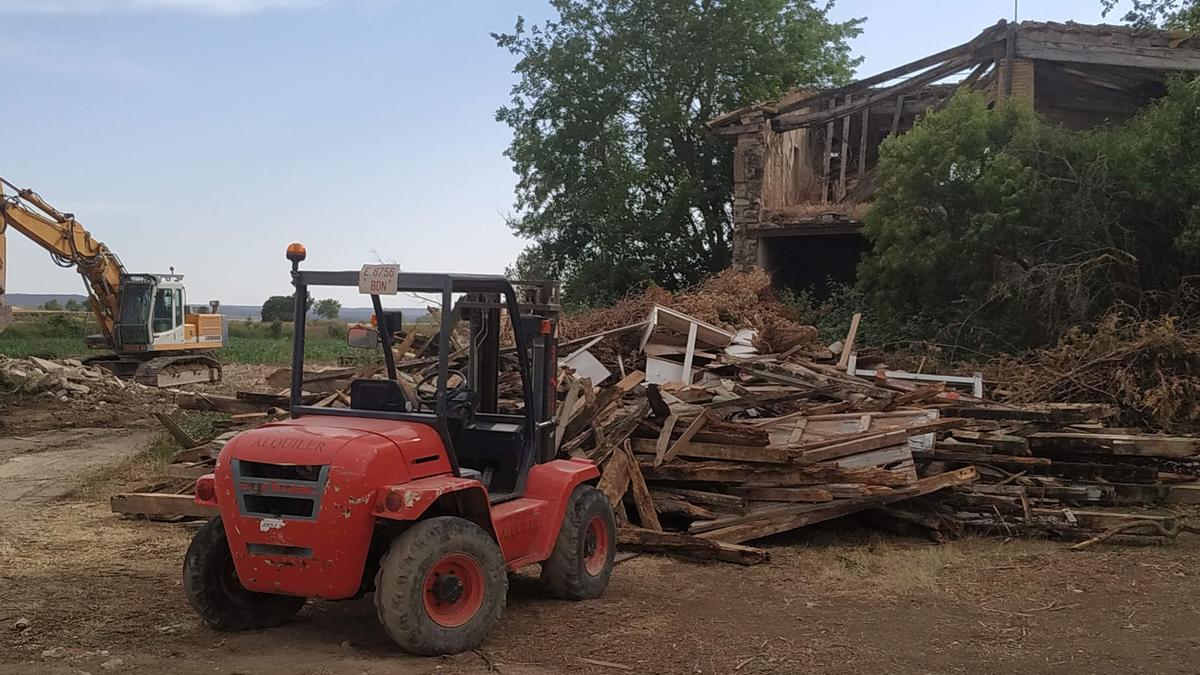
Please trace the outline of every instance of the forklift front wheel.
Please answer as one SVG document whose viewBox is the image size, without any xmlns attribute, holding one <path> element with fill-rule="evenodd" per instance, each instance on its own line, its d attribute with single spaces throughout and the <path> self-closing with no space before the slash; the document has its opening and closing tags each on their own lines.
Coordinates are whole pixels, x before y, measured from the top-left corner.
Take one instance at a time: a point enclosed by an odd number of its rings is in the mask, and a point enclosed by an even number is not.
<svg viewBox="0 0 1200 675">
<path fill-rule="evenodd" d="M 421 655 L 437 655 L 458 653 L 479 647 L 497 623 L 505 605 L 508 582 L 506 566 L 499 548 L 489 534 L 475 523 L 459 517 L 435 517 L 415 523 L 395 540 L 381 562 L 376 581 L 375 602 L 379 618 L 389 636 L 408 652 Z"/>
<path fill-rule="evenodd" d="M 255 592 L 245 589 L 238 579 L 221 518 L 217 515 L 197 531 L 187 551 L 183 571 L 183 585 L 188 602 L 208 625 L 223 631 L 239 631 L 279 626 L 289 621 L 305 606 L 306 598 Z"/>
<path fill-rule="evenodd" d="M 542 563 L 542 579 L 554 596 L 561 599 L 576 600 L 599 598 L 608 584 L 614 564 L 616 541 L 615 519 L 612 508 L 605 495 L 592 485 L 581 485 L 574 490 L 568 502 L 556 544 L 550 558 Z"/>
</svg>

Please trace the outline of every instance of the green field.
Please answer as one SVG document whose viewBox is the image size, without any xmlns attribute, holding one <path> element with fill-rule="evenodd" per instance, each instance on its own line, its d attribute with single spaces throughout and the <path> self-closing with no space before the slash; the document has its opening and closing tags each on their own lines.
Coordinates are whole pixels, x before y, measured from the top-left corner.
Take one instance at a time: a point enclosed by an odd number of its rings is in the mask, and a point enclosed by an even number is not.
<svg viewBox="0 0 1200 675">
<path fill-rule="evenodd" d="M 93 319 L 87 313 L 39 313 L 19 312 L 16 320 L 0 337 L 0 355 L 15 357 L 35 356 L 45 358 L 86 357 L 100 353 L 86 349 L 84 342 L 85 336 L 99 332 Z M 292 328 L 290 323 L 276 324 L 246 321 L 231 321 L 229 325 L 230 344 L 217 352 L 216 357 L 224 363 L 285 364 L 291 362 Z M 364 351 L 346 345 L 346 324 L 338 321 L 314 321 L 306 324 L 306 361 L 313 363 L 336 363 L 340 357 L 368 357 Z"/>
</svg>

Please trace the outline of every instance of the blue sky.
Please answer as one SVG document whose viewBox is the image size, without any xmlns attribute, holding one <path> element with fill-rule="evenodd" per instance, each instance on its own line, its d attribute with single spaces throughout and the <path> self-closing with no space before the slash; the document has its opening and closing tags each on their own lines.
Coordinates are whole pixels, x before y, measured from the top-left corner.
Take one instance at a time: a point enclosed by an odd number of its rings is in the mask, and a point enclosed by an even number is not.
<svg viewBox="0 0 1200 675">
<path fill-rule="evenodd" d="M 488 32 L 510 29 L 518 13 L 535 22 L 550 14 L 546 0 L 124 0 L 0 0 L 1 175 L 23 187 L 32 187 L 60 209 L 70 212 L 120 256 L 131 271 L 165 271 L 169 265 L 186 275 L 192 303 L 218 298 L 229 304 L 258 304 L 270 294 L 289 292 L 285 246 L 294 239 L 306 243 L 312 268 L 351 269 L 380 258 L 413 271 L 501 272 L 523 247 L 503 223 L 512 203 L 514 176 L 503 153 L 511 134 L 492 117 L 509 96 L 514 59 L 495 46 Z M 965 41 L 1000 18 L 1012 18 L 1012 0 L 841 0 L 831 14 L 838 19 L 864 16 L 869 20 L 853 48 L 866 59 L 858 74 L 866 75 Z M 57 268 L 40 249 L 10 231 L 8 292 L 83 292 L 77 274 Z M 1021 19 L 1100 21 L 1100 0 L 1022 0 Z M 345 305 L 363 305 L 354 295 L 343 295 Z"/>
</svg>

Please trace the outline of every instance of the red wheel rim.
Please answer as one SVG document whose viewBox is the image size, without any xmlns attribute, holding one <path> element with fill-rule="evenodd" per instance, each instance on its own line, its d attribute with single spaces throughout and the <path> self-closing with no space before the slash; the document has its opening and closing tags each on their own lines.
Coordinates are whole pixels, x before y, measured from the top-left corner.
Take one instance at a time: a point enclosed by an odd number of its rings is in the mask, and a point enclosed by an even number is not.
<svg viewBox="0 0 1200 675">
<path fill-rule="evenodd" d="M 600 516 L 595 516 L 589 522 L 584 534 L 583 551 L 584 568 L 590 576 L 598 576 L 603 570 L 607 562 L 610 543 L 609 528 L 607 522 Z"/>
<path fill-rule="evenodd" d="M 458 627 L 467 623 L 477 614 L 483 603 L 485 595 L 484 573 L 479 563 L 472 557 L 458 552 L 443 556 L 431 567 L 425 578 L 422 588 L 424 607 L 428 616 L 437 624 L 449 628 Z"/>
</svg>

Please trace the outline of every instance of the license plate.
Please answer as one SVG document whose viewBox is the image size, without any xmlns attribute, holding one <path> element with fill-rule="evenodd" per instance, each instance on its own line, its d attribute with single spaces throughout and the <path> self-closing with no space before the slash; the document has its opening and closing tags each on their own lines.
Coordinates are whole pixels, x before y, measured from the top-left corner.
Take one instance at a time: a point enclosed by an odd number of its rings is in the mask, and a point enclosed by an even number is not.
<svg viewBox="0 0 1200 675">
<path fill-rule="evenodd" d="M 395 295 L 398 291 L 398 275 L 401 268 L 397 265 L 364 265 L 360 271 L 359 282 L 359 291 L 364 294 L 379 295 Z"/>
</svg>

